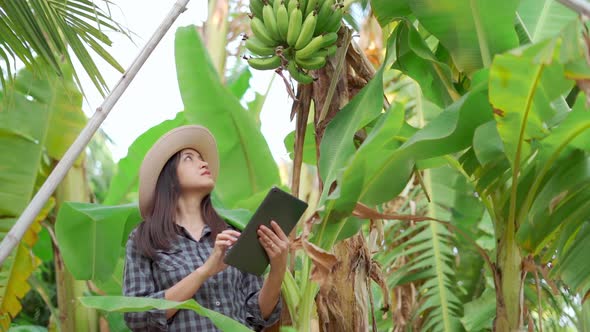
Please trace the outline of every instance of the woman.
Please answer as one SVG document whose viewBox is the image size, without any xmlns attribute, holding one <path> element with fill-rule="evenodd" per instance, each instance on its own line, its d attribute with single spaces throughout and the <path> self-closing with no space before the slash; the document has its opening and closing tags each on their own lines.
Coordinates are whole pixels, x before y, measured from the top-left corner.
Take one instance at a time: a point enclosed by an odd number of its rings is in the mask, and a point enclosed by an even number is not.
<svg viewBox="0 0 590 332">
<path fill-rule="evenodd" d="M 194 298 L 199 304 L 228 316 L 256 330 L 272 324 L 278 320 L 281 309 L 280 289 L 286 269 L 289 239 L 275 222 L 271 222 L 272 230 L 264 225 L 258 230 L 259 240 L 270 259 L 270 271 L 266 279 L 246 273 L 223 263 L 224 255 L 228 247 L 235 243 L 241 233 L 229 227 L 213 208 L 210 196 L 219 172 L 219 160 L 215 139 L 205 127 L 193 125 L 176 128 L 162 136 L 147 153 L 141 165 L 139 176 L 139 206 L 143 221 L 131 233 L 127 242 L 123 292 L 127 296 L 157 298 L 176 301 L 182 301 Z M 194 311 L 169 309 L 125 314 L 124 318 L 129 328 L 135 331 L 218 331 L 208 318 L 197 315 Z"/>
</svg>

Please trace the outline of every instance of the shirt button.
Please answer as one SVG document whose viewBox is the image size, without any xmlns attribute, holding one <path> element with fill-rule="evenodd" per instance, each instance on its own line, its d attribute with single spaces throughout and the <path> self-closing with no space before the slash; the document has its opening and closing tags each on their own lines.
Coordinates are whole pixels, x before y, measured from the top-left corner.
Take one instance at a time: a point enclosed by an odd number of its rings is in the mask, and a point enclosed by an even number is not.
<svg viewBox="0 0 590 332">
<path fill-rule="evenodd" d="M 220 301 L 216 301 L 215 304 L 216 306 L 220 306 L 221 305 Z"/>
</svg>

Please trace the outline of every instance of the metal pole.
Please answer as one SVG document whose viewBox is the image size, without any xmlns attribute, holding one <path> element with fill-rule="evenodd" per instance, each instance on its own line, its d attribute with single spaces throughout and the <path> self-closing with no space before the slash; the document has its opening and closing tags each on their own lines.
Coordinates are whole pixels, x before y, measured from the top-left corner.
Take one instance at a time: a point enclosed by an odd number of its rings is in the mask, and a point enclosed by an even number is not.
<svg viewBox="0 0 590 332">
<path fill-rule="evenodd" d="M 56 166 L 3 240 L 0 244 L 0 266 L 18 244 L 29 227 L 42 208 L 64 177 L 80 154 L 84 149 L 116 103 L 129 85 L 152 52 L 180 14 L 185 11 L 187 3 L 191 0 L 178 0 L 131 65 L 95 112 L 79 135 Z"/>
</svg>

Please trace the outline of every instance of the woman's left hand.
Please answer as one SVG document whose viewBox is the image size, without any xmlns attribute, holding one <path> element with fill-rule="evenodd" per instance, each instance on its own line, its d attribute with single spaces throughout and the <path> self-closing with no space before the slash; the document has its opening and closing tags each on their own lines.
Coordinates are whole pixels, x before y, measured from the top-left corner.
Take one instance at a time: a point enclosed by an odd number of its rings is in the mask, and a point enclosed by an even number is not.
<svg viewBox="0 0 590 332">
<path fill-rule="evenodd" d="M 287 236 L 276 222 L 273 220 L 271 223 L 272 230 L 264 225 L 260 226 L 258 230 L 259 240 L 270 259 L 271 273 L 275 271 L 279 273 L 283 273 L 286 271 L 289 248 L 289 240 Z"/>
</svg>

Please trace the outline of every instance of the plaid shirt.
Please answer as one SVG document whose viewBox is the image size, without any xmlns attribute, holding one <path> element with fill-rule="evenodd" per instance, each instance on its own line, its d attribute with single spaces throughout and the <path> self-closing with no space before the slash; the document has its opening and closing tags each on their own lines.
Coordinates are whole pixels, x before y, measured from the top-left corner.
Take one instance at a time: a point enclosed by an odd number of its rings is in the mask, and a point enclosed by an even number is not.
<svg viewBox="0 0 590 332">
<path fill-rule="evenodd" d="M 134 243 L 135 230 L 130 234 L 126 247 L 126 255 L 124 275 L 123 294 L 127 296 L 159 298 L 163 300 L 165 290 L 173 286 L 205 262 L 213 250 L 213 244 L 207 239 L 212 235 L 209 227 L 205 226 L 201 239 L 197 241 L 182 227 L 182 234 L 177 234 L 177 240 L 168 251 L 158 250 L 155 260 L 149 259 L 138 252 Z M 279 318 L 281 310 L 281 298 L 278 302 L 270 316 L 265 321 L 262 317 L 258 300 L 258 295 L 263 283 L 264 278 L 243 272 L 232 266 L 228 266 L 225 270 L 206 280 L 193 297 L 200 305 L 216 311 L 234 319 L 257 331 L 276 322 Z M 134 331 L 219 331 L 207 317 L 199 316 L 195 311 L 182 309 L 177 312 L 171 319 L 167 320 L 165 316 L 165 310 L 155 310 L 125 313 L 124 318 L 129 328 Z"/>
</svg>

